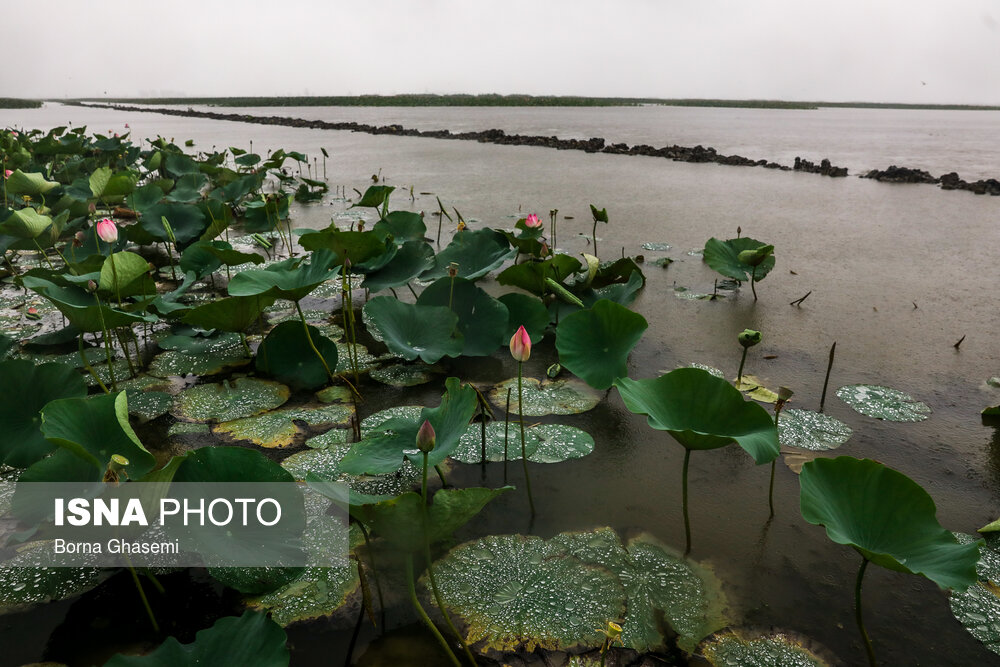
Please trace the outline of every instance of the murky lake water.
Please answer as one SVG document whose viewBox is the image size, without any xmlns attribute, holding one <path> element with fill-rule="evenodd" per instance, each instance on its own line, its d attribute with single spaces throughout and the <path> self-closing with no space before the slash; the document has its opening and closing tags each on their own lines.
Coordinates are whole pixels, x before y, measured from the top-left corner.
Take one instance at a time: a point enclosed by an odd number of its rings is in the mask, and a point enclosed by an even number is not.
<svg viewBox="0 0 1000 667">
<path fill-rule="evenodd" d="M 199 149 L 254 145 L 255 152 L 281 147 L 319 157 L 326 147 L 328 181 L 362 190 L 378 170 L 396 190 L 392 207 L 417 210 L 436 211 L 435 195 L 473 221 L 501 227 L 531 211 L 559 210 L 559 246 L 569 253 L 589 252 L 590 203 L 607 208 L 611 222 L 598 230 L 602 258 L 644 252 L 648 285 L 633 305 L 651 324 L 631 359 L 631 377 L 650 377 L 693 361 L 714 365 L 734 376 L 740 358 L 735 335 L 744 328 L 760 329 L 765 341 L 749 353 L 747 371 L 796 391 L 792 407 L 817 409 L 829 345 L 838 342 L 826 411 L 854 428 L 854 437 L 836 453 L 877 459 L 917 480 L 937 502 L 939 520 L 947 529 L 969 533 L 1000 516 L 1000 430 L 980 424 L 981 408 L 1000 403 L 1000 390 L 985 386 L 986 378 L 1000 374 L 1000 270 L 1000 199 L 920 185 L 892 185 L 857 179 L 612 155 L 257 125 L 48 105 L 43 110 L 0 110 L 0 126 L 51 127 L 68 123 L 119 132 L 128 121 L 135 137 L 191 138 Z M 306 109 L 267 109 L 278 115 L 458 130 L 498 128 L 513 132 L 653 144 L 711 145 L 723 152 L 790 163 L 796 155 L 817 161 L 824 156 L 852 171 L 898 164 L 975 178 L 1000 176 L 1000 154 L 988 141 L 1000 135 L 1000 113 L 857 110 L 781 111 L 722 109 Z M 846 664 L 862 664 L 864 656 L 853 617 L 853 586 L 859 558 L 852 549 L 835 545 L 798 515 L 798 478 L 779 461 L 775 491 L 777 517 L 767 522 L 767 472 L 734 447 L 692 455 L 690 485 L 694 559 L 710 562 L 726 583 L 743 625 L 774 626 L 805 634 L 827 646 Z M 646 531 L 683 549 L 680 483 L 682 448 L 629 413 L 614 390 L 596 410 L 563 421 L 589 430 L 598 444 L 593 455 L 574 461 L 531 469 L 539 513 L 532 532 L 542 535 L 609 524 L 626 536 Z M 1000 657 L 984 649 L 950 614 L 946 597 L 928 580 L 871 567 L 865 581 L 866 620 L 879 658 L 886 665 L 1000 665 Z M 759 286 L 757 304 L 747 289 L 723 302 L 687 301 L 674 297 L 674 285 L 710 292 L 716 275 L 688 252 L 710 237 L 731 238 L 739 225 L 744 234 L 774 244 L 778 267 Z M 915 424 L 885 423 L 858 415 L 831 394 L 837 386 L 856 383 L 886 384 L 908 392 L 934 409 L 928 421 Z M 40 658 L 50 627 L 32 613 L 0 617 L 3 645 L 15 645 L 11 665 Z M 463 535 L 527 531 L 525 498 L 518 492 L 498 499 Z M 513 376 L 517 369 L 505 353 L 493 359 L 451 364 L 450 373 L 471 381 Z M 338 650 L 295 630 L 296 665 L 327 664 Z M 342 207 L 325 203 L 295 208 L 293 226 L 324 227 Z M 526 364 L 526 373 L 540 377 L 556 355 L 548 338 Z M 642 242 L 668 242 L 674 248 L 662 253 L 640 250 Z M 479 467 L 457 472 L 463 483 L 479 483 Z M 372 401 L 371 411 L 398 399 L 392 391 Z M 665 270 L 648 262 L 664 254 L 677 260 Z M 436 384 L 421 396 L 433 405 L 442 391 Z M 342 634 L 318 632 L 326 640 L 347 643 Z M 490 469 L 488 484 L 500 484 L 499 469 Z M 788 304 L 811 291 L 800 309 Z"/>
</svg>

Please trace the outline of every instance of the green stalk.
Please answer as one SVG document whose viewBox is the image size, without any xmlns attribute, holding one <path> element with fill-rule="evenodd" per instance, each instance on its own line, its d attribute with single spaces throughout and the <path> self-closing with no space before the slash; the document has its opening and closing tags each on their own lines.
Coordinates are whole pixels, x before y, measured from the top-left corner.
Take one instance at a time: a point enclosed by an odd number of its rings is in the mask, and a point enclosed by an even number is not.
<svg viewBox="0 0 1000 667">
<path fill-rule="evenodd" d="M 435 465 L 434 468 L 442 484 L 442 487 L 447 487 L 447 482 L 443 470 L 439 465 Z"/>
<path fill-rule="evenodd" d="M 684 554 L 689 554 L 691 549 L 691 539 L 690 524 L 688 510 L 688 476 L 689 462 L 692 450 L 685 448 L 685 454 L 682 472 L 682 505 L 685 528 L 686 548 Z"/>
<path fill-rule="evenodd" d="M 509 417 L 510 411 L 510 401 L 512 390 L 509 386 L 506 399 L 505 416 L 504 447 L 504 484 L 507 485 L 508 473 L 508 458 L 509 460 L 508 447 Z"/>
<path fill-rule="evenodd" d="M 82 331 L 78 339 L 78 347 L 81 360 L 85 368 L 91 376 L 94 379 L 105 394 L 111 393 L 110 392 L 97 375 L 84 354 L 83 339 L 83 333 Z"/>
<path fill-rule="evenodd" d="M 519 403 L 518 407 L 521 442 L 522 461 L 529 504 L 532 518 L 536 515 L 535 505 L 534 505 L 527 461 L 523 414 L 522 368 L 523 362 L 519 360 L 518 365 L 518 379 Z"/>
<path fill-rule="evenodd" d="M 599 257 L 597 250 L 596 232 L 597 222 L 596 217 L 593 223 L 592 238 L 594 246 L 594 255 Z"/>
<path fill-rule="evenodd" d="M 769 506 L 770 512 L 769 516 L 772 517 L 775 515 L 773 500 L 773 494 L 776 463 L 776 459 L 774 459 L 771 466 L 769 490 Z M 774 421 L 776 430 L 777 432 L 779 416 L 781 408 L 780 406 L 776 406 L 775 413 L 775 419 Z"/>
<path fill-rule="evenodd" d="M 110 262 L 112 270 L 115 292 L 119 308 L 122 304 L 120 293 L 120 290 L 115 263 L 113 257 L 113 249 L 111 243 L 108 244 L 109 252 L 108 261 Z"/>
<path fill-rule="evenodd" d="M 751 283 L 752 292 L 754 297 L 754 301 L 757 302 L 757 295 L 755 290 L 756 274 L 757 266 L 755 265 L 752 270 Z"/>
<path fill-rule="evenodd" d="M 737 389 L 740 389 L 742 384 L 742 375 L 747 354 L 748 348 L 744 346 L 738 372 Z"/>
<path fill-rule="evenodd" d="M 122 348 L 124 356 L 127 362 L 130 372 L 132 378 L 136 377 L 136 370 L 129 353 L 126 340 L 122 335 L 120 328 L 116 328 L 114 331 L 119 344 Z"/>
<path fill-rule="evenodd" d="M 45 260 L 51 270 L 55 270 L 52 264 L 47 255 L 41 247 L 37 240 L 37 238 L 33 238 L 32 240 L 39 252 Z"/>
<path fill-rule="evenodd" d="M 445 650 L 451 661 L 455 667 L 461 667 L 461 664 L 448 643 L 431 620 L 417 599 L 414 583 L 413 560 L 412 555 L 408 555 L 406 559 L 406 575 L 408 590 L 411 602 L 421 619 Z"/>
<path fill-rule="evenodd" d="M 108 330 L 105 323 L 102 307 L 99 298 L 95 292 L 94 296 L 98 306 L 98 311 L 102 329 L 102 340 L 104 344 L 106 354 L 107 364 L 113 390 L 117 391 L 117 387 L 108 337 Z"/>
<path fill-rule="evenodd" d="M 310 347 L 321 362 L 330 380 L 331 384 L 334 382 L 334 376 L 329 367 L 325 359 L 316 347 L 311 337 L 307 323 L 298 301 L 296 301 L 295 304 L 297 311 L 300 317 L 306 337 Z"/>
<path fill-rule="evenodd" d="M 141 582 L 135 569 L 131 564 L 128 568 L 148 616 L 155 632 L 159 635 L 160 629 L 143 588 Z"/>
<path fill-rule="evenodd" d="M 855 588 L 855 603 L 856 621 L 866 649 L 870 667 L 877 667 L 877 663 L 871 641 L 864 624 L 862 614 L 862 600 L 861 596 L 862 588 L 862 581 L 869 559 L 863 557 L 863 561 L 857 576 Z"/>
<path fill-rule="evenodd" d="M 371 545 L 369 534 L 362 522 L 356 522 L 362 533 L 365 543 L 375 581 L 380 608 L 380 618 L 382 626 L 382 632 L 384 632 L 386 624 L 385 618 L 386 610 L 374 551 Z"/>
</svg>

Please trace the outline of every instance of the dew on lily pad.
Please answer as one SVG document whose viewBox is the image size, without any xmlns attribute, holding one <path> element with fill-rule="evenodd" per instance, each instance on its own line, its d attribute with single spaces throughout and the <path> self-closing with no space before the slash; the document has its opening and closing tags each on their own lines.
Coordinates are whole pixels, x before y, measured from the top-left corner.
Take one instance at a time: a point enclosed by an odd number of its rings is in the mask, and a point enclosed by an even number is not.
<svg viewBox="0 0 1000 667">
<path fill-rule="evenodd" d="M 182 435 L 205 434 L 211 433 L 209 424 L 185 422 L 176 422 L 168 428 L 167 436 Z"/>
<path fill-rule="evenodd" d="M 150 363 L 148 373 L 158 377 L 183 376 L 191 374 L 201 376 L 214 375 L 240 368 L 249 364 L 253 360 L 246 356 L 244 348 L 238 344 L 223 350 L 203 353 L 189 353 L 178 350 L 168 350 L 157 355 Z"/>
<path fill-rule="evenodd" d="M 815 451 L 835 449 L 845 443 L 852 436 L 852 429 L 837 419 L 821 413 L 802 409 L 786 409 L 781 412 L 778 422 L 779 444 L 784 447 L 792 447 Z"/>
<path fill-rule="evenodd" d="M 523 408 L 523 416 L 536 416 L 578 414 L 593 409 L 600 401 L 599 394 L 581 381 L 574 378 L 541 381 L 537 379 L 524 377 L 522 383 L 524 403 Z M 490 400 L 496 405 L 505 405 L 508 388 L 512 389 L 510 409 L 512 414 L 518 413 L 518 378 L 511 378 L 496 385 L 489 393 Z"/>
<path fill-rule="evenodd" d="M 536 463 L 555 463 L 584 456 L 593 452 L 594 440 L 587 432 L 575 427 L 557 424 L 539 424 L 525 429 L 526 449 L 529 461 Z M 481 463 L 482 443 L 480 423 L 473 423 L 461 437 L 459 447 L 451 454 L 452 458 L 464 463 Z M 486 428 L 486 461 L 495 462 L 504 461 L 504 435 L 505 425 L 503 421 L 491 421 Z M 516 422 L 511 421 L 508 428 L 508 460 L 512 461 L 521 459 L 520 428 Z"/>
<path fill-rule="evenodd" d="M 666 251 L 671 249 L 673 247 L 669 244 L 660 242 L 646 242 L 641 245 L 642 249 L 649 251 Z"/>
<path fill-rule="evenodd" d="M 822 657 L 816 653 L 826 653 L 825 649 L 816 646 L 809 640 L 783 631 L 771 631 L 766 633 L 741 629 L 729 629 L 713 635 L 705 640 L 698 648 L 698 653 L 714 667 L 769 667 L 773 666 L 790 667 L 827 667 L 840 662 Z"/>
<path fill-rule="evenodd" d="M 122 359 L 114 359 L 112 365 L 115 379 L 119 382 L 130 377 L 130 368 L 126 360 Z M 111 375 L 107 363 L 101 364 L 92 364 L 92 368 L 95 375 L 111 390 Z M 83 376 L 88 386 L 93 387 L 98 386 L 97 382 L 89 372 L 85 372 Z M 79 357 L 77 354 L 77 359 L 79 362 Z"/>
<path fill-rule="evenodd" d="M 863 415 L 888 421 L 899 422 L 916 422 L 925 420 L 931 411 L 930 407 L 907 394 L 901 391 L 888 387 L 876 385 L 849 385 L 838 388 L 836 395 L 853 409 Z"/>
<path fill-rule="evenodd" d="M 364 436 L 367 431 L 374 430 L 390 419 L 401 418 L 412 420 L 418 419 L 424 406 L 410 405 L 404 406 L 396 406 L 379 411 L 364 418 L 361 422 L 362 435 Z"/>
<path fill-rule="evenodd" d="M 0 614 L 22 610 L 28 606 L 39 603 L 65 599 L 80 594 L 97 586 L 108 574 L 107 570 L 95 567 L 38 567 L 39 558 L 34 556 L 32 552 L 36 550 L 44 550 L 46 559 L 51 559 L 52 543 L 36 542 L 21 549 L 0 568 Z"/>
<path fill-rule="evenodd" d="M 387 366 L 369 371 L 369 376 L 373 379 L 384 384 L 396 387 L 405 387 L 416 386 L 427 383 L 434 379 L 435 375 L 442 373 L 442 369 L 435 365 L 427 365 L 422 363 L 410 364 L 401 363 Z"/>
<path fill-rule="evenodd" d="M 952 592 L 949 598 L 952 613 L 963 626 L 990 651 L 1000 654 L 1000 584 L 1000 537 L 990 534 L 986 539 L 986 544 L 980 548 L 980 558 L 976 568 L 979 581 L 964 592 Z M 956 537 L 961 544 L 971 544 L 979 538 L 956 532 Z"/>
<path fill-rule="evenodd" d="M 154 391 L 128 391 L 128 402 L 129 414 L 137 417 L 140 423 L 146 423 L 168 413 L 173 403 L 173 397 L 166 392 Z"/>
<path fill-rule="evenodd" d="M 346 484 L 353 491 L 370 495 L 397 495 L 411 490 L 420 483 L 421 471 L 407 460 L 396 472 L 378 475 L 353 475 L 341 472 L 339 466 L 343 457 L 351 448 L 351 442 L 335 442 L 342 431 L 334 430 L 312 439 L 306 444 L 314 447 L 313 440 L 322 439 L 323 448 L 313 448 L 294 454 L 283 461 L 282 466 L 297 480 L 304 480 L 307 474 L 312 473 L 322 478 Z"/>
<path fill-rule="evenodd" d="M 718 294 L 700 293 L 692 291 L 682 287 L 674 288 L 675 296 L 684 300 L 705 300 L 712 301 L 726 298 L 724 294 Z"/>
<path fill-rule="evenodd" d="M 179 419 L 198 422 L 224 422 L 260 414 L 278 407 L 288 400 L 290 393 L 288 387 L 276 382 L 252 378 L 239 378 L 235 380 L 220 383 L 197 385 L 182 392 L 176 397 L 172 414 Z"/>
<path fill-rule="evenodd" d="M 658 258 L 650 262 L 653 266 L 657 266 L 662 268 L 666 268 L 675 261 L 668 257 L 661 257 L 663 258 Z"/>
<path fill-rule="evenodd" d="M 378 365 L 378 361 L 374 355 L 370 354 L 366 346 L 359 344 L 353 344 L 342 342 L 337 342 L 336 345 L 338 353 L 338 364 L 335 373 L 343 373 L 352 370 L 351 351 L 356 355 L 357 366 L 360 373 L 371 369 Z"/>
<path fill-rule="evenodd" d="M 284 448 L 292 445 L 302 430 L 296 422 L 300 421 L 310 426 L 329 426 L 348 423 L 353 415 L 353 408 L 343 405 L 334 404 L 318 408 L 292 408 L 276 410 L 259 415 L 239 419 L 218 424 L 212 429 L 217 433 L 221 433 L 238 440 L 247 440 L 259 446 L 267 448 Z"/>
</svg>

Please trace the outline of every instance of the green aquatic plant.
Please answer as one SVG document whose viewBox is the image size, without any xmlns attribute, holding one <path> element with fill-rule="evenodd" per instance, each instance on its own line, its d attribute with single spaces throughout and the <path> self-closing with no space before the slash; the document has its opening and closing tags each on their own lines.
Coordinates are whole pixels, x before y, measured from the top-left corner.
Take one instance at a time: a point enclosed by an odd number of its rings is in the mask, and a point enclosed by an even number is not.
<svg viewBox="0 0 1000 667">
<path fill-rule="evenodd" d="M 526 444 L 523 409 L 523 393 L 522 386 L 523 362 L 529 359 L 531 351 L 532 342 L 523 326 L 520 326 L 511 338 L 509 344 L 510 353 L 518 363 L 518 418 L 522 451 L 521 455 L 525 479 L 525 484 L 532 518 L 536 513 L 531 488 L 528 466 L 528 456 L 526 452 Z"/>
<path fill-rule="evenodd" d="M 779 453 L 776 428 L 773 421 L 764 409 L 754 403 L 745 401 L 739 391 L 726 381 L 698 368 L 680 368 L 654 379 L 635 380 L 625 377 L 616 380 L 615 384 L 627 408 L 634 413 L 646 415 L 648 423 L 654 429 L 666 431 L 686 449 L 682 473 L 683 509 L 685 524 L 686 554 L 691 546 L 687 483 L 689 460 L 692 451 L 714 449 L 736 443 L 754 458 L 757 465 L 775 460 Z"/>
<path fill-rule="evenodd" d="M 935 503 L 921 486 L 901 473 L 873 460 L 839 457 L 834 459 L 818 459 L 804 464 L 800 477 L 800 507 L 803 518 L 810 523 L 824 526 L 828 537 L 836 543 L 853 547 L 863 557 L 855 585 L 855 617 L 871 666 L 877 665 L 873 647 L 863 621 L 862 608 L 862 580 L 870 562 L 894 571 L 924 576 L 943 588 L 962 592 L 977 581 L 976 564 L 979 558 L 979 542 L 960 544 L 954 535 L 937 523 Z"/>
<path fill-rule="evenodd" d="M 603 208 L 599 210 L 592 204 L 590 204 L 590 209 L 592 214 L 593 222 L 592 238 L 594 249 L 594 255 L 598 256 L 596 232 L 598 222 L 609 223 L 609 219 L 606 208 Z"/>
<path fill-rule="evenodd" d="M 774 247 L 748 237 L 740 237 L 723 241 L 713 237 L 706 242 L 703 253 L 703 259 L 712 269 L 725 276 L 741 282 L 750 281 L 755 302 L 757 298 L 755 284 L 765 278 L 775 266 Z"/>
<path fill-rule="evenodd" d="M 745 329 L 738 336 L 738 341 L 743 349 L 737 377 L 737 388 L 740 389 L 742 388 L 743 371 L 747 354 L 749 348 L 755 346 L 761 342 L 762 338 L 761 332 L 749 329 Z"/>
<path fill-rule="evenodd" d="M 591 307 L 571 314 L 560 321 L 556 330 L 556 346 L 561 364 L 568 370 L 584 380 L 592 387 L 599 390 L 609 389 L 616 379 L 627 376 L 627 358 L 649 325 L 643 316 L 623 306 L 607 300 L 600 300 Z"/>
</svg>

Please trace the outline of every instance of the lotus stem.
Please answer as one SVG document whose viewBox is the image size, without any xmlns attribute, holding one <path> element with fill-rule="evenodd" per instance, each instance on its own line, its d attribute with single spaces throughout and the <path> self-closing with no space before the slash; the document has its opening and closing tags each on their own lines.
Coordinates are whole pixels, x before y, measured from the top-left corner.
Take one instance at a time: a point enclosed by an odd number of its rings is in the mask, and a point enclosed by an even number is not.
<svg viewBox="0 0 1000 667">
<path fill-rule="evenodd" d="M 447 487 L 447 482 L 443 470 L 439 465 L 435 465 L 434 468 L 441 482 L 443 487 Z"/>
<path fill-rule="evenodd" d="M 523 415 L 522 367 L 524 362 L 518 361 L 518 396 L 519 400 L 518 407 L 518 414 L 520 430 L 522 462 L 525 478 L 525 482 L 530 508 L 531 516 L 534 517 L 536 512 L 532 494 L 528 465 L 526 450 L 526 444 Z"/>
<path fill-rule="evenodd" d="M 112 244 L 108 244 L 109 253 L 108 260 L 111 266 L 116 297 L 119 307 L 121 307 L 122 303 L 120 293 L 120 288 L 116 269 L 116 265 L 113 256 L 114 255 Z"/>
<path fill-rule="evenodd" d="M 359 608 L 358 615 L 351 637 L 345 656 L 344 667 L 350 667 L 354 651 L 366 611 L 364 603 Z M 365 585 L 364 575 L 362 572 L 362 567 L 359 560 L 358 564 L 359 572 L 359 578 L 362 584 L 363 589 Z"/>
<path fill-rule="evenodd" d="M 828 364 L 824 381 L 819 410 L 820 414 L 824 411 L 825 399 L 829 380 L 835 355 L 836 343 L 835 341 L 830 348 Z"/>
<path fill-rule="evenodd" d="M 755 289 L 756 275 L 757 266 L 755 265 L 752 270 L 751 279 L 751 287 L 755 303 L 758 299 Z"/>
<path fill-rule="evenodd" d="M 44 250 L 41 247 L 37 240 L 37 238 L 33 238 L 32 240 L 42 257 L 44 258 L 50 269 L 54 271 L 55 269 Z"/>
<path fill-rule="evenodd" d="M 855 588 L 855 611 L 857 624 L 863 640 L 866 650 L 870 667 L 877 667 L 877 663 L 872 644 L 863 621 L 862 610 L 862 580 L 868 564 L 870 560 L 864 557 L 857 576 Z"/>
<path fill-rule="evenodd" d="M 346 332 L 349 348 L 349 359 L 352 369 L 355 384 L 359 384 L 359 375 L 357 358 L 355 322 L 353 308 L 353 303 L 351 291 L 350 276 L 347 272 L 347 265 L 345 261 L 342 270 L 342 278 L 343 298 L 342 300 Z"/>
<path fill-rule="evenodd" d="M 123 336 L 120 328 L 116 328 L 114 331 L 116 337 L 121 347 L 128 366 L 130 371 L 130 374 L 132 378 L 136 377 L 136 371 L 128 350 L 127 341 Z"/>
<path fill-rule="evenodd" d="M 380 616 L 383 632 L 385 628 L 385 606 L 382 589 L 379 576 L 374 552 L 372 548 L 369 535 L 363 523 L 356 522 L 360 529 L 365 540 L 366 550 L 370 560 L 376 586 L 376 591 L 378 596 L 380 607 Z"/>
<path fill-rule="evenodd" d="M 508 475 L 508 457 L 509 459 L 508 448 L 509 416 L 510 412 L 510 403 L 512 388 L 508 387 L 506 399 L 505 416 L 504 447 L 504 484 L 507 485 Z"/>
<path fill-rule="evenodd" d="M 97 375 L 87 359 L 84 352 L 83 342 L 83 333 L 82 331 L 78 339 L 78 348 L 80 357 L 85 368 L 101 389 L 106 394 L 111 393 L 108 389 Z"/>
<path fill-rule="evenodd" d="M 244 349 L 245 353 L 248 358 L 252 358 L 253 354 L 247 342 L 246 334 L 243 332 L 239 333 L 241 343 Z"/>
<path fill-rule="evenodd" d="M 744 346 L 738 372 L 737 389 L 740 389 L 742 384 L 742 376 L 746 358 L 748 349 L 749 348 Z"/>
<path fill-rule="evenodd" d="M 769 503 L 770 517 L 774 517 L 775 513 L 773 501 L 773 494 L 775 474 L 776 462 L 775 458 L 772 462 L 770 476 L 769 493 L 769 497 L 768 499 Z"/>
<path fill-rule="evenodd" d="M 95 299 L 97 303 L 99 317 L 102 329 L 102 340 L 105 348 L 108 370 L 113 390 L 117 391 L 117 385 L 115 377 L 108 333 L 103 314 L 103 310 L 99 298 L 95 293 Z"/>
<path fill-rule="evenodd" d="M 141 582 L 135 569 L 131 564 L 128 568 L 141 600 L 155 632 L 159 635 L 160 629 L 143 588 Z"/>
<path fill-rule="evenodd" d="M 299 302 L 297 300 L 295 304 L 297 311 L 300 317 L 306 337 L 310 347 L 321 362 L 332 384 L 334 380 L 334 376 L 329 367 L 325 359 L 316 347 L 309 331 L 308 325 L 305 319 Z"/>
<path fill-rule="evenodd" d="M 688 510 L 688 476 L 689 462 L 692 450 L 685 448 L 685 454 L 682 471 L 682 505 L 685 530 L 686 547 L 684 554 L 685 556 L 691 552 L 691 539 L 690 524 Z"/>
<path fill-rule="evenodd" d="M 597 225 L 597 219 L 595 218 L 593 223 L 592 236 L 594 248 L 594 256 L 599 257 L 597 249 L 596 231 Z"/>
<path fill-rule="evenodd" d="M 427 501 L 427 493 L 428 459 L 429 452 L 422 452 L 423 456 L 421 494 L 423 501 L 423 506 L 426 507 Z"/>
<path fill-rule="evenodd" d="M 414 583 L 413 560 L 413 555 L 407 555 L 406 560 L 406 575 L 408 590 L 411 602 L 421 619 L 442 646 L 455 667 L 461 667 L 461 663 L 454 653 L 451 647 L 431 620 L 417 599 Z"/>
</svg>

